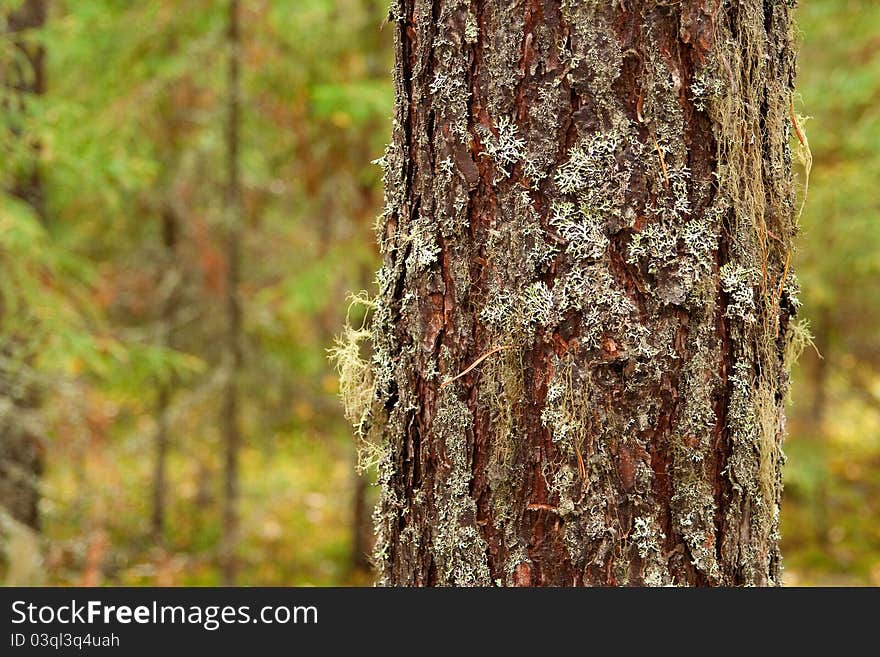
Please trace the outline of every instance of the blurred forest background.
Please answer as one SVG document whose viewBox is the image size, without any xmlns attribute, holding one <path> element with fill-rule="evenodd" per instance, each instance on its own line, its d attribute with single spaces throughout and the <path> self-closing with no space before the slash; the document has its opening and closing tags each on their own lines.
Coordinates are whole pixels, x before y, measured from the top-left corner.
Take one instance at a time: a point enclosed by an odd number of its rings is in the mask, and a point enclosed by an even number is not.
<svg viewBox="0 0 880 657">
<path fill-rule="evenodd" d="M 348 292 L 369 288 L 379 263 L 372 228 L 382 205 L 379 159 L 391 130 L 391 28 L 383 27 L 387 0 L 239 0 L 235 22 L 228 3 L 209 0 L 0 0 L 0 454 L 21 459 L 21 444 L 34 446 L 24 460 L 35 468 L 0 467 L 0 496 L 16 477 L 40 489 L 38 531 L 26 508 L 0 510 L 0 580 L 9 584 L 174 585 L 344 585 L 369 583 L 371 473 L 355 474 L 355 445 L 337 399 L 337 377 L 326 355 L 346 317 Z M 880 585 L 880 223 L 880 4 L 872 0 L 802 0 L 798 11 L 802 41 L 797 112 L 804 115 L 814 158 L 796 265 L 816 349 L 806 349 L 797 368 L 789 413 L 783 535 L 787 584 Z"/>
</svg>

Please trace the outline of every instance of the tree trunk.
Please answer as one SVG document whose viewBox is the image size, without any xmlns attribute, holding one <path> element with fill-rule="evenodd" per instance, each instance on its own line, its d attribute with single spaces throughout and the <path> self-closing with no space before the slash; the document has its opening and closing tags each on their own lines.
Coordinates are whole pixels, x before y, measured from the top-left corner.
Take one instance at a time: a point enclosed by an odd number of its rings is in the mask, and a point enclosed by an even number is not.
<svg viewBox="0 0 880 657">
<path fill-rule="evenodd" d="M 390 15 L 396 30 L 396 109 L 392 141 L 385 156 L 386 208 L 378 235 L 384 258 L 372 317 L 374 357 L 366 381 L 374 394 L 358 428 L 382 446 L 376 556 L 382 583 L 392 585 L 767 585 L 779 583 L 778 519 L 791 316 L 797 307 L 796 283 L 789 266 L 796 226 L 789 146 L 794 65 L 790 17 L 794 2 L 695 0 L 676 2 L 536 0 L 397 0 Z"/>
<path fill-rule="evenodd" d="M 34 44 L 26 35 L 23 39 L 14 38 L 12 47 L 20 53 L 20 59 L 9 63 L 9 70 L 1 71 L 4 85 L 13 90 L 12 103 L 17 105 L 13 110 L 24 110 L 24 98 L 29 95 L 42 95 L 45 89 L 44 68 L 45 51 L 42 45 Z M 10 192 L 31 206 L 41 220 L 45 220 L 42 179 L 39 162 L 40 144 L 29 135 L 17 135 L 29 139 L 34 158 L 25 163 L 14 178 Z M 46 21 L 46 6 L 44 0 L 26 0 L 7 17 L 6 31 L 13 34 L 24 33 L 41 28 Z"/>
<path fill-rule="evenodd" d="M 33 530 L 39 530 L 39 481 L 43 468 L 42 441 L 29 426 L 26 420 L 39 406 L 39 395 L 32 371 L 34 356 L 25 336 L 4 334 L 0 329 L 0 336 L 8 342 L 0 345 L 0 505 L 15 521 Z M 34 44 L 26 33 L 39 28 L 45 23 L 46 12 L 43 0 L 27 0 L 6 17 L 6 31 L 13 34 L 13 47 L 21 54 L 20 58 L 8 63 L 8 68 L 0 69 L 1 83 L 13 92 L 0 104 L 0 110 L 25 113 L 26 97 L 44 93 L 43 48 Z M 8 192 L 13 196 L 30 205 L 40 220 L 44 222 L 43 190 L 39 161 L 39 143 L 34 140 L 30 144 L 33 156 L 20 163 L 12 178 Z M 17 137 L 30 140 L 33 136 L 22 133 L 16 126 Z M 2 327 L 4 309 L 0 299 L 0 327 Z"/>
<path fill-rule="evenodd" d="M 354 570 L 369 572 L 370 564 L 369 560 L 371 537 L 367 499 L 368 491 L 368 483 L 366 477 L 362 474 L 355 472 L 352 484 L 353 488 L 352 517 L 352 542 L 351 563 Z"/>
<path fill-rule="evenodd" d="M 166 516 L 167 461 L 171 430 L 168 413 L 174 392 L 174 382 L 164 378 L 157 385 L 155 452 L 152 498 L 151 535 L 157 543 L 161 543 L 164 537 Z M 162 239 L 166 264 L 162 273 L 163 280 L 171 280 L 171 286 L 163 285 L 161 280 L 159 287 L 163 294 L 160 322 L 160 346 L 167 348 L 173 347 L 172 333 L 179 300 L 178 287 L 177 245 L 180 228 L 176 210 L 169 203 L 162 211 Z"/>
<path fill-rule="evenodd" d="M 238 570 L 236 552 L 239 530 L 238 504 L 239 490 L 239 453 L 241 438 L 239 423 L 239 377 L 243 362 L 242 345 L 242 312 L 239 298 L 241 219 L 242 208 L 239 154 L 240 67 L 239 18 L 239 0 L 230 0 L 228 6 L 227 43 L 229 50 L 228 73 L 228 108 L 226 137 L 227 155 L 226 226 L 226 325 L 224 366 L 228 368 L 224 391 L 221 423 L 224 440 L 224 491 L 221 556 L 224 585 L 234 585 Z"/>
<path fill-rule="evenodd" d="M 812 389 L 812 403 L 809 413 L 810 427 L 806 435 L 812 443 L 813 455 L 822 466 L 811 502 L 812 518 L 817 545 L 828 555 L 831 550 L 830 530 L 831 526 L 830 509 L 830 482 L 833 476 L 828 467 L 828 435 L 826 430 L 829 378 L 828 361 L 834 362 L 831 350 L 832 315 L 829 308 L 824 307 L 816 311 L 817 320 L 813 325 L 813 339 L 819 350 L 813 360 L 810 381 Z"/>
</svg>

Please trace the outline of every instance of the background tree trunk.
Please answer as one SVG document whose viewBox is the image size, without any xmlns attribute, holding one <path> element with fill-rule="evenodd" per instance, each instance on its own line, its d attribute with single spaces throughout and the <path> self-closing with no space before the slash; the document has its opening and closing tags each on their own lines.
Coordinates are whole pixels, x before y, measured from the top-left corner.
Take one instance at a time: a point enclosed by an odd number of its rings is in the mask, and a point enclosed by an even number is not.
<svg viewBox="0 0 880 657">
<path fill-rule="evenodd" d="M 816 320 L 812 325 L 813 339 L 818 348 L 815 357 L 811 359 L 811 367 L 808 371 L 812 393 L 811 406 L 809 410 L 810 431 L 806 434 L 813 443 L 813 451 L 817 456 L 816 460 L 821 469 L 811 502 L 812 516 L 816 543 L 827 553 L 831 553 L 830 485 L 833 475 L 829 468 L 828 447 L 828 433 L 826 429 L 829 401 L 829 361 L 833 362 L 831 333 L 833 320 L 830 309 L 822 308 L 816 310 Z"/>
<path fill-rule="evenodd" d="M 240 267 L 240 247 L 242 219 L 242 206 L 239 153 L 240 73 L 239 0 L 229 0 L 228 11 L 227 44 L 229 51 L 228 74 L 228 109 L 226 139 L 228 163 L 226 201 L 226 323 L 224 366 L 228 368 L 224 391 L 221 423 L 224 442 L 224 490 L 221 556 L 224 585 L 235 584 L 238 569 L 236 554 L 239 530 L 238 504 L 239 492 L 239 454 L 241 439 L 239 423 L 239 379 L 243 364 L 242 343 L 242 313 L 239 295 Z"/>
<path fill-rule="evenodd" d="M 791 317 L 797 308 L 796 283 L 789 266 L 796 227 L 789 144 L 795 63 L 789 18 L 794 2 L 687 0 L 675 3 L 535 0 L 397 0 L 390 15 L 396 29 L 396 109 L 393 138 L 386 154 L 386 212 L 378 235 L 384 258 L 373 316 L 373 401 L 360 428 L 383 446 L 376 556 L 382 583 L 393 585 L 766 585 L 779 583 L 778 521 Z"/>
<path fill-rule="evenodd" d="M 0 452 L 0 504 L 16 521 L 33 530 L 39 530 L 39 479 L 43 469 L 42 444 L 28 420 L 39 406 L 39 396 L 32 368 L 33 353 L 24 336 L 7 335 L 8 342 L 0 345 Z M 24 113 L 27 96 L 44 94 L 44 79 L 43 70 L 44 50 L 31 39 L 29 32 L 41 28 L 45 22 L 46 10 L 43 0 L 27 0 L 6 17 L 6 31 L 15 35 L 22 34 L 22 38 L 13 37 L 13 48 L 21 53 L 20 59 L 10 62 L 8 68 L 0 71 L 3 84 L 13 91 L 8 101 L 18 105 L 12 111 Z M 22 163 L 11 182 L 10 193 L 31 206 L 39 219 L 44 222 L 43 189 L 39 160 L 39 142 L 31 141 L 33 156 Z M 0 302 L 0 322 L 3 322 L 3 308 Z M 19 134 L 22 139 L 33 139 L 31 135 Z"/>
<path fill-rule="evenodd" d="M 43 47 L 31 39 L 27 32 L 41 28 L 46 22 L 46 6 L 44 0 L 26 0 L 7 17 L 6 31 L 13 34 L 24 33 L 24 38 L 13 40 L 13 47 L 20 52 L 21 58 L 17 61 L 11 62 L 10 70 L 3 71 L 3 84 L 12 89 L 16 94 L 11 102 L 19 104 L 18 110 L 23 109 L 25 97 L 29 95 L 41 95 L 45 92 L 44 65 L 45 52 Z M 30 162 L 26 162 L 13 182 L 10 192 L 33 207 L 39 218 L 45 221 L 42 179 L 39 162 L 40 144 L 30 135 L 20 135 L 30 140 L 34 156 Z"/>
<path fill-rule="evenodd" d="M 158 544 L 164 540 L 166 518 L 166 504 L 168 483 L 167 466 L 171 429 L 168 415 L 175 389 L 174 380 L 164 379 L 157 384 L 155 449 L 152 492 L 151 535 Z M 174 342 L 172 338 L 179 301 L 179 270 L 177 261 L 178 255 L 177 251 L 180 229 L 180 221 L 175 210 L 170 201 L 161 212 L 163 253 L 166 263 L 158 286 L 166 296 L 161 300 L 160 333 L 159 345 L 165 348 L 173 348 Z M 170 281 L 171 285 L 163 285 L 163 281 Z"/>
</svg>

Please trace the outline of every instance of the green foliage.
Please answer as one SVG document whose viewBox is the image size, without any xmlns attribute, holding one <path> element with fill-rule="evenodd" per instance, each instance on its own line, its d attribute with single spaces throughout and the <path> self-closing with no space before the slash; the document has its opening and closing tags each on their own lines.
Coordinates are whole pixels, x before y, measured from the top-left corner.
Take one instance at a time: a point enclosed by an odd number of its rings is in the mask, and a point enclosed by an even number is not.
<svg viewBox="0 0 880 657">
<path fill-rule="evenodd" d="M 361 124 L 373 118 L 384 115 L 388 109 L 388 84 L 383 81 L 365 81 L 365 82 L 342 84 L 316 84 L 312 90 L 312 104 L 315 116 L 320 119 L 330 118 L 335 124 L 344 127 L 352 123 Z"/>
<path fill-rule="evenodd" d="M 876 181 L 880 172 L 880 115 L 875 106 L 880 87 L 880 6 L 867 0 L 845 2 L 814 0 L 800 4 L 799 21 L 803 40 L 799 69 L 800 100 L 794 109 L 810 118 L 803 122 L 814 158 L 808 197 L 801 220 L 800 247 L 795 264 L 802 288 L 802 314 L 809 322 L 817 350 L 806 349 L 795 374 L 787 443 L 786 490 L 782 513 L 782 531 L 789 583 L 880 584 L 880 537 L 869 518 L 878 516 L 874 502 L 880 493 L 880 446 L 877 441 L 880 410 L 875 393 L 880 374 L 880 303 L 873 291 L 880 288 L 880 232 L 876 220 L 878 209 Z"/>
<path fill-rule="evenodd" d="M 52 440 L 44 489 L 45 533 L 51 544 L 49 582 L 83 581 L 217 583 L 216 550 L 220 524 L 217 413 L 227 365 L 223 359 L 225 262 L 223 197 L 226 177 L 226 4 L 199 0 L 54 2 L 46 26 L 15 38 L 0 34 L 0 70 L 16 64 L 27 78 L 31 73 L 16 42 L 45 45 L 47 92 L 39 97 L 0 86 L 0 337 L 4 349 L 0 378 L 39 380 L 43 427 Z M 334 583 L 349 578 L 347 508 L 337 501 L 351 496 L 353 448 L 336 401 L 336 381 L 325 354 L 345 310 L 344 289 L 366 287 L 376 266 L 371 227 L 380 205 L 380 172 L 369 164 L 382 150 L 391 108 L 390 31 L 380 32 L 384 6 L 358 0 L 311 0 L 292 3 L 258 0 L 242 4 L 241 154 L 244 216 L 241 298 L 245 321 L 242 422 L 245 434 L 243 556 L 248 583 Z M 170 424 L 169 522 L 166 549 L 141 550 L 143 526 L 150 513 L 150 483 L 160 390 L 172 391 L 164 412 Z M 37 170 L 45 206 L 42 213 L 6 191 Z M 192 489 L 194 467 L 203 479 L 201 492 Z M 1 0 L 0 17 L 20 2 Z M 101 553 L 99 563 L 89 563 L 90 552 Z M 176 227 L 169 247 L 169 216 Z"/>
</svg>

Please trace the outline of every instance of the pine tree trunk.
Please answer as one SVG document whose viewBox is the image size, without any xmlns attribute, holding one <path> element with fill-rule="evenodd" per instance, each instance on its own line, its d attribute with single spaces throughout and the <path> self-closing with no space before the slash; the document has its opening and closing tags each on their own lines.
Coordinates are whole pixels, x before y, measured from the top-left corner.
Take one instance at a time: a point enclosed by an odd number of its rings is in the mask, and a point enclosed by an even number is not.
<svg viewBox="0 0 880 657">
<path fill-rule="evenodd" d="M 795 280 L 789 266 L 796 226 L 789 140 L 793 133 L 790 108 L 795 68 L 790 19 L 794 2 L 699 0 L 672 2 L 541 0 L 397 0 L 390 15 L 396 31 L 396 108 L 393 137 L 385 157 L 386 209 L 378 236 L 384 257 L 373 315 L 373 359 L 367 382 L 374 392 L 359 429 L 382 447 L 376 557 L 382 583 L 392 585 L 770 585 L 779 583 L 778 521 L 791 317 L 797 306 Z"/>
</svg>

